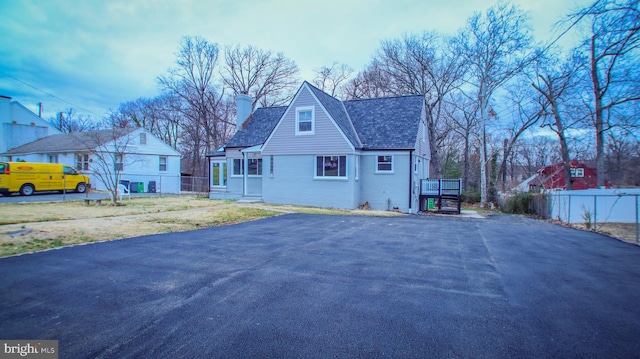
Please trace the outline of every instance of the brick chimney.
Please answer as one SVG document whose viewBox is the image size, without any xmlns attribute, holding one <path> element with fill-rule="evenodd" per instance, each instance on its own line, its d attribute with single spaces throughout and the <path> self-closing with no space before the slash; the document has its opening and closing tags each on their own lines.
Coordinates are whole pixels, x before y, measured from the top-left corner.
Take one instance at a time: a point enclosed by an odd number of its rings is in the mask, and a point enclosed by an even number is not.
<svg viewBox="0 0 640 359">
<path fill-rule="evenodd" d="M 236 96 L 236 133 L 242 128 L 242 125 L 247 119 L 250 116 L 252 108 L 252 103 L 253 99 L 245 93 L 238 93 Z"/>
</svg>

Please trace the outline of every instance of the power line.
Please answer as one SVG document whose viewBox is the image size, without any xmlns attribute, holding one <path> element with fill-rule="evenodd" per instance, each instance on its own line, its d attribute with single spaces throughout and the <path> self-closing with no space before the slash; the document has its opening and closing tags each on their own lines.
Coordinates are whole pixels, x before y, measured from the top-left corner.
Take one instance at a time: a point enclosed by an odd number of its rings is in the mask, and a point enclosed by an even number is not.
<svg viewBox="0 0 640 359">
<path fill-rule="evenodd" d="M 0 69 L 0 73 L 14 80 L 32 88 L 45 94 L 60 101 L 70 105 L 75 108 L 79 109 L 94 115 L 96 116 L 100 116 L 92 111 L 77 105 L 71 102 L 54 95 L 37 87 L 32 85 L 17 78 L 1 70 Z"/>
</svg>

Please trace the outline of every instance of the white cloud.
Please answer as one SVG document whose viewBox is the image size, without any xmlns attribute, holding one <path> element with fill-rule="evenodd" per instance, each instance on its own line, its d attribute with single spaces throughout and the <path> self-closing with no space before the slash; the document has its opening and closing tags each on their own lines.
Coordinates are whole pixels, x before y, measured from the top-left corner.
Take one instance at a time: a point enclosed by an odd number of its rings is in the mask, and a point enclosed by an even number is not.
<svg viewBox="0 0 640 359">
<path fill-rule="evenodd" d="M 484 11 L 494 3 L 481 0 L 450 1 L 398 0 L 335 0 L 315 1 L 265 0 L 167 1 L 145 0 L 76 1 L 62 0 L 38 1 L 21 0 L 0 3 L 0 31 L 7 35 L 0 38 L 0 71 L 100 115 L 126 101 L 142 97 L 152 97 L 158 93 L 156 78 L 172 66 L 180 38 L 186 35 L 198 35 L 221 45 L 249 44 L 284 54 L 298 64 L 305 79 L 311 80 L 312 69 L 336 61 L 346 63 L 358 71 L 367 63 L 383 39 L 397 38 L 406 33 L 436 30 L 440 32 L 454 34 L 474 11 Z M 570 9 L 575 8 L 573 4 L 555 0 L 518 1 L 522 8 L 530 11 L 537 36 L 549 37 L 549 27 Z M 0 93 L 28 103 L 45 102 L 45 107 L 53 112 L 71 106 L 0 74 Z"/>
</svg>

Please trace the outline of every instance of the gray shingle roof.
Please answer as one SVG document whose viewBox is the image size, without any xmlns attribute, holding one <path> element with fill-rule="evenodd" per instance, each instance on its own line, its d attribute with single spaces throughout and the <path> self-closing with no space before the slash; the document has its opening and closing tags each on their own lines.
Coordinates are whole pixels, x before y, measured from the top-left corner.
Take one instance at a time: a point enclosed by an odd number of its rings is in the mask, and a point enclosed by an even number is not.
<svg viewBox="0 0 640 359">
<path fill-rule="evenodd" d="M 337 124 L 345 135 L 357 150 L 362 147 L 358 136 L 342 102 L 317 88 L 307 82 L 307 84 L 314 94 Z"/>
<path fill-rule="evenodd" d="M 344 101 L 340 101 L 311 85 L 306 83 L 333 119 L 356 149 L 374 150 L 395 149 L 414 149 L 424 104 L 424 97 L 420 95 L 415 95 Z M 263 144 L 267 139 L 288 107 L 276 107 L 260 108 L 254 111 L 241 130 L 235 134 L 225 147 L 249 147 Z"/>
<path fill-rule="evenodd" d="M 15 155 L 33 153 L 42 153 L 47 152 L 51 153 L 60 152 L 86 151 L 97 147 L 101 144 L 108 143 L 114 139 L 114 133 L 116 138 L 123 136 L 138 129 L 139 128 L 129 128 L 125 129 L 106 130 L 57 134 L 45 137 L 40 139 L 12 149 L 6 152 L 4 155 Z"/>
<path fill-rule="evenodd" d="M 244 127 L 232 137 L 232 139 L 224 147 L 249 147 L 263 144 L 279 120 L 286 110 L 288 106 L 280 106 L 276 107 L 259 108 L 254 111 L 246 122 Z"/>
<path fill-rule="evenodd" d="M 418 95 L 406 96 L 381 98 L 345 101 L 344 105 L 359 136 L 364 149 L 414 149 L 417 136 L 425 97 Z"/>
</svg>

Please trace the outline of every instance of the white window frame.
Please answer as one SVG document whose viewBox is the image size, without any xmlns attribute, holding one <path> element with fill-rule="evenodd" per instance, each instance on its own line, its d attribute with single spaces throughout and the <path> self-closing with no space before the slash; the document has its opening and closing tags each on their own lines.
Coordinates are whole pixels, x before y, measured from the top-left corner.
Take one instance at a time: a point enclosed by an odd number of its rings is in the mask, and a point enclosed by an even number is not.
<svg viewBox="0 0 640 359">
<path fill-rule="evenodd" d="M 232 161 L 232 166 L 231 177 L 242 177 L 244 174 L 244 159 L 240 158 L 233 158 Z M 236 169 L 239 169 L 238 173 L 236 173 Z"/>
<path fill-rule="evenodd" d="M 77 164 L 76 169 L 79 171 L 87 171 L 89 170 L 89 166 L 90 160 L 89 154 L 85 153 L 76 153 L 76 160 Z"/>
<path fill-rule="evenodd" d="M 295 107 L 295 136 L 302 135 L 315 135 L 315 106 L 304 106 L 302 107 Z M 311 112 L 311 131 L 299 131 L 300 121 L 300 113 L 305 112 Z"/>
<path fill-rule="evenodd" d="M 59 158 L 58 154 L 48 154 L 48 163 L 59 163 Z"/>
<path fill-rule="evenodd" d="M 168 169 L 168 156 L 159 156 L 159 168 L 158 166 L 159 172 L 166 172 Z M 163 158 L 164 160 L 164 169 L 162 168 L 163 166 Z"/>
<path fill-rule="evenodd" d="M 220 188 L 225 188 L 227 185 L 227 178 L 228 174 L 226 173 L 227 169 L 227 162 L 224 160 L 215 160 L 211 162 L 211 187 Z M 215 179 L 214 176 L 214 164 L 218 164 L 219 171 L 217 180 L 221 183 L 217 185 L 214 184 Z"/>
<path fill-rule="evenodd" d="M 273 177 L 274 175 L 274 156 L 272 155 L 270 155 L 270 177 Z"/>
<path fill-rule="evenodd" d="M 349 169 L 347 155 L 315 155 L 314 158 L 314 179 L 327 180 L 348 180 L 348 171 Z M 324 175 L 325 161 L 325 157 L 338 157 L 338 176 L 328 176 Z M 320 176 L 318 173 L 318 168 L 317 164 L 318 162 L 318 158 L 322 158 L 323 164 L 322 166 L 323 172 Z M 340 176 L 340 167 L 341 163 L 340 158 L 344 158 L 344 176 Z"/>
<path fill-rule="evenodd" d="M 584 168 L 571 168 L 571 176 L 577 178 L 583 178 L 584 176 Z"/>
<path fill-rule="evenodd" d="M 262 158 L 249 158 L 248 161 L 248 171 L 247 175 L 250 177 L 262 177 L 262 167 L 263 163 Z M 250 169 L 249 167 L 251 166 L 252 162 L 256 162 L 256 174 L 252 174 Z"/>
<path fill-rule="evenodd" d="M 394 172 L 394 156 L 392 155 L 380 154 L 382 155 L 376 155 L 376 162 L 375 173 L 378 174 L 393 174 Z M 382 164 L 390 164 L 390 169 L 388 170 L 380 170 L 380 165 Z M 385 162 L 380 162 L 380 157 L 384 157 L 382 158 L 389 157 L 391 161 Z"/>
<path fill-rule="evenodd" d="M 115 154 L 114 157 L 114 171 L 124 171 L 124 155 L 122 154 Z"/>
</svg>

